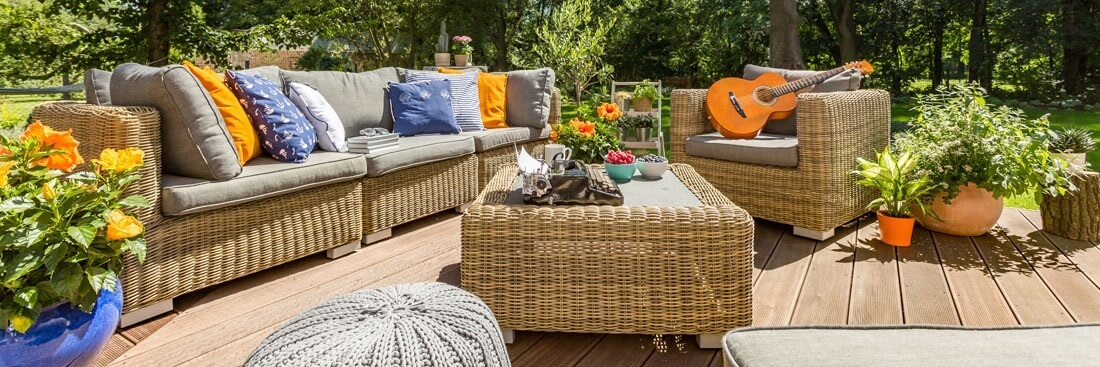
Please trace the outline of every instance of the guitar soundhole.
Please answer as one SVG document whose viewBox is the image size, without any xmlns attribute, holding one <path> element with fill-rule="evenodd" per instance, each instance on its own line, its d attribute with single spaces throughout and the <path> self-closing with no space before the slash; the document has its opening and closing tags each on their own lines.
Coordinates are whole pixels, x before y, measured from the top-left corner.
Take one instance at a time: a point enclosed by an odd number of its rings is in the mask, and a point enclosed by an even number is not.
<svg viewBox="0 0 1100 367">
<path fill-rule="evenodd" d="M 776 103 L 776 99 L 774 93 L 772 89 L 766 86 L 757 86 L 753 91 L 753 96 L 756 103 L 763 106 L 770 106 Z"/>
</svg>

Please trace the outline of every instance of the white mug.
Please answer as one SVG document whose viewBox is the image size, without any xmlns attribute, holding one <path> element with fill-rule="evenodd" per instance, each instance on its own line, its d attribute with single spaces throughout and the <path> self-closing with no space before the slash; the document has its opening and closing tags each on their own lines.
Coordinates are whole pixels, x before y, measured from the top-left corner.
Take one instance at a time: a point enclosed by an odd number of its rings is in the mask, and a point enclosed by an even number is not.
<svg viewBox="0 0 1100 367">
<path fill-rule="evenodd" d="M 544 150 L 544 159 L 551 163 L 551 161 L 556 160 L 567 160 L 571 158 L 572 149 L 561 144 L 546 144 Z M 555 158 L 560 154 L 562 156 L 559 158 Z"/>
</svg>

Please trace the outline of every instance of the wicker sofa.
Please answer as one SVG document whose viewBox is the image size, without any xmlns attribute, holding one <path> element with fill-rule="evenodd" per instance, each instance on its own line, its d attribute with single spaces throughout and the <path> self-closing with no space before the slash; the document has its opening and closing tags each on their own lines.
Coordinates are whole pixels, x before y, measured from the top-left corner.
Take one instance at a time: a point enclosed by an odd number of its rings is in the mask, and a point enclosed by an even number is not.
<svg viewBox="0 0 1100 367">
<path fill-rule="evenodd" d="M 281 163 L 268 158 L 257 158 L 245 164 L 242 175 L 226 181 L 207 181 L 169 175 L 164 172 L 163 120 L 160 111 L 151 107 L 98 105 L 72 102 L 48 102 L 35 107 L 31 117 L 57 129 L 72 129 L 84 156 L 97 156 L 103 148 L 141 147 L 146 153 L 142 176 L 128 190 L 146 197 L 152 205 L 137 212 L 146 227 L 147 259 L 141 265 L 132 257 L 126 258 L 122 281 L 125 294 L 123 324 L 132 324 L 172 309 L 172 299 L 182 294 L 241 277 L 321 251 L 334 258 L 352 252 L 362 245 L 389 237 L 391 227 L 437 212 L 461 207 L 476 198 L 483 171 L 496 172 L 495 167 L 513 157 L 513 145 L 497 136 L 498 145 L 475 144 L 475 136 L 450 136 L 451 144 L 469 144 L 445 159 L 417 162 L 382 171 L 370 162 L 377 156 L 315 151 L 305 164 Z M 284 185 L 254 194 L 220 204 L 217 198 L 234 195 L 226 191 L 254 189 L 250 186 L 273 185 Z M 546 142 L 545 134 L 518 142 L 529 150 L 538 152 Z M 553 90 L 549 124 L 557 123 L 560 117 L 559 91 Z M 403 140 L 401 150 L 416 139 Z"/>
<path fill-rule="evenodd" d="M 887 145 L 889 138 L 890 97 L 887 92 L 879 90 L 862 90 L 826 93 L 805 93 L 798 96 L 797 131 L 796 136 L 778 137 L 794 141 L 795 147 L 784 151 L 794 155 L 792 165 L 784 166 L 704 157 L 689 154 L 688 139 L 715 132 L 708 119 L 705 105 L 707 90 L 675 90 L 671 97 L 672 114 L 670 152 L 672 161 L 691 165 L 705 178 L 734 202 L 755 217 L 795 226 L 795 235 L 821 240 L 832 236 L 836 227 L 866 213 L 866 206 L 878 192 L 855 184 L 856 178 L 851 172 L 856 168 L 856 157 L 871 157 Z M 776 159 L 780 152 L 764 150 L 757 159 Z"/>
</svg>

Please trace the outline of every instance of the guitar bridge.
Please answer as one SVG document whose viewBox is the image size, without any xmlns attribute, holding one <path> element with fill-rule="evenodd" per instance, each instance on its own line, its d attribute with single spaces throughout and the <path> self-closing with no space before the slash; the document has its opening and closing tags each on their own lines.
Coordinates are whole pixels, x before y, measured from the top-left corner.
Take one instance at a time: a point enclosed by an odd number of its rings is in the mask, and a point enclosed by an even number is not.
<svg viewBox="0 0 1100 367">
<path fill-rule="evenodd" d="M 734 93 L 730 90 L 728 97 L 736 111 L 742 118 L 747 118 L 747 116 Z"/>
</svg>

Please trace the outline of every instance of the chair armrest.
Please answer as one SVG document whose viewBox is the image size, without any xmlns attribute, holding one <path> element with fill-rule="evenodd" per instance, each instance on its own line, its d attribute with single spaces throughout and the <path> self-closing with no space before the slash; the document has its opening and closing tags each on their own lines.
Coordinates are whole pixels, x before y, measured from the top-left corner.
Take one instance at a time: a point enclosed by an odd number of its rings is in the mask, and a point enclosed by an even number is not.
<svg viewBox="0 0 1100 367">
<path fill-rule="evenodd" d="M 670 104 L 671 114 L 669 151 L 673 162 L 682 162 L 686 157 L 685 146 L 686 140 L 690 137 L 715 131 L 708 119 L 706 109 L 707 89 L 677 89 L 672 92 Z"/>
<path fill-rule="evenodd" d="M 161 159 L 160 117 L 156 109 L 149 107 L 133 107 L 103 106 L 72 102 L 46 102 L 35 107 L 31 118 L 55 129 L 62 130 L 72 129 L 74 136 L 80 144 L 78 148 L 87 163 L 79 169 L 87 169 L 92 158 L 97 158 L 104 148 L 122 149 L 128 147 L 135 147 L 144 150 L 144 167 L 139 170 L 140 178 L 131 184 L 126 194 L 139 194 L 144 196 L 151 205 L 147 208 L 138 208 L 135 212 L 148 230 L 161 221 L 160 203 Z"/>
<path fill-rule="evenodd" d="M 890 94 L 882 90 L 859 90 L 847 92 L 821 93 L 806 93 L 798 96 L 797 135 L 799 143 L 799 169 L 807 180 L 818 181 L 814 186 L 851 190 L 850 198 L 860 205 L 865 205 L 873 191 L 859 188 L 855 183 L 857 177 L 850 173 L 857 168 L 856 157 L 871 158 L 888 145 L 890 136 Z"/>
<path fill-rule="evenodd" d="M 561 106 L 562 102 L 560 89 L 555 87 L 552 91 L 550 107 L 551 108 L 548 123 L 550 125 L 555 125 L 561 123 Z"/>
</svg>

